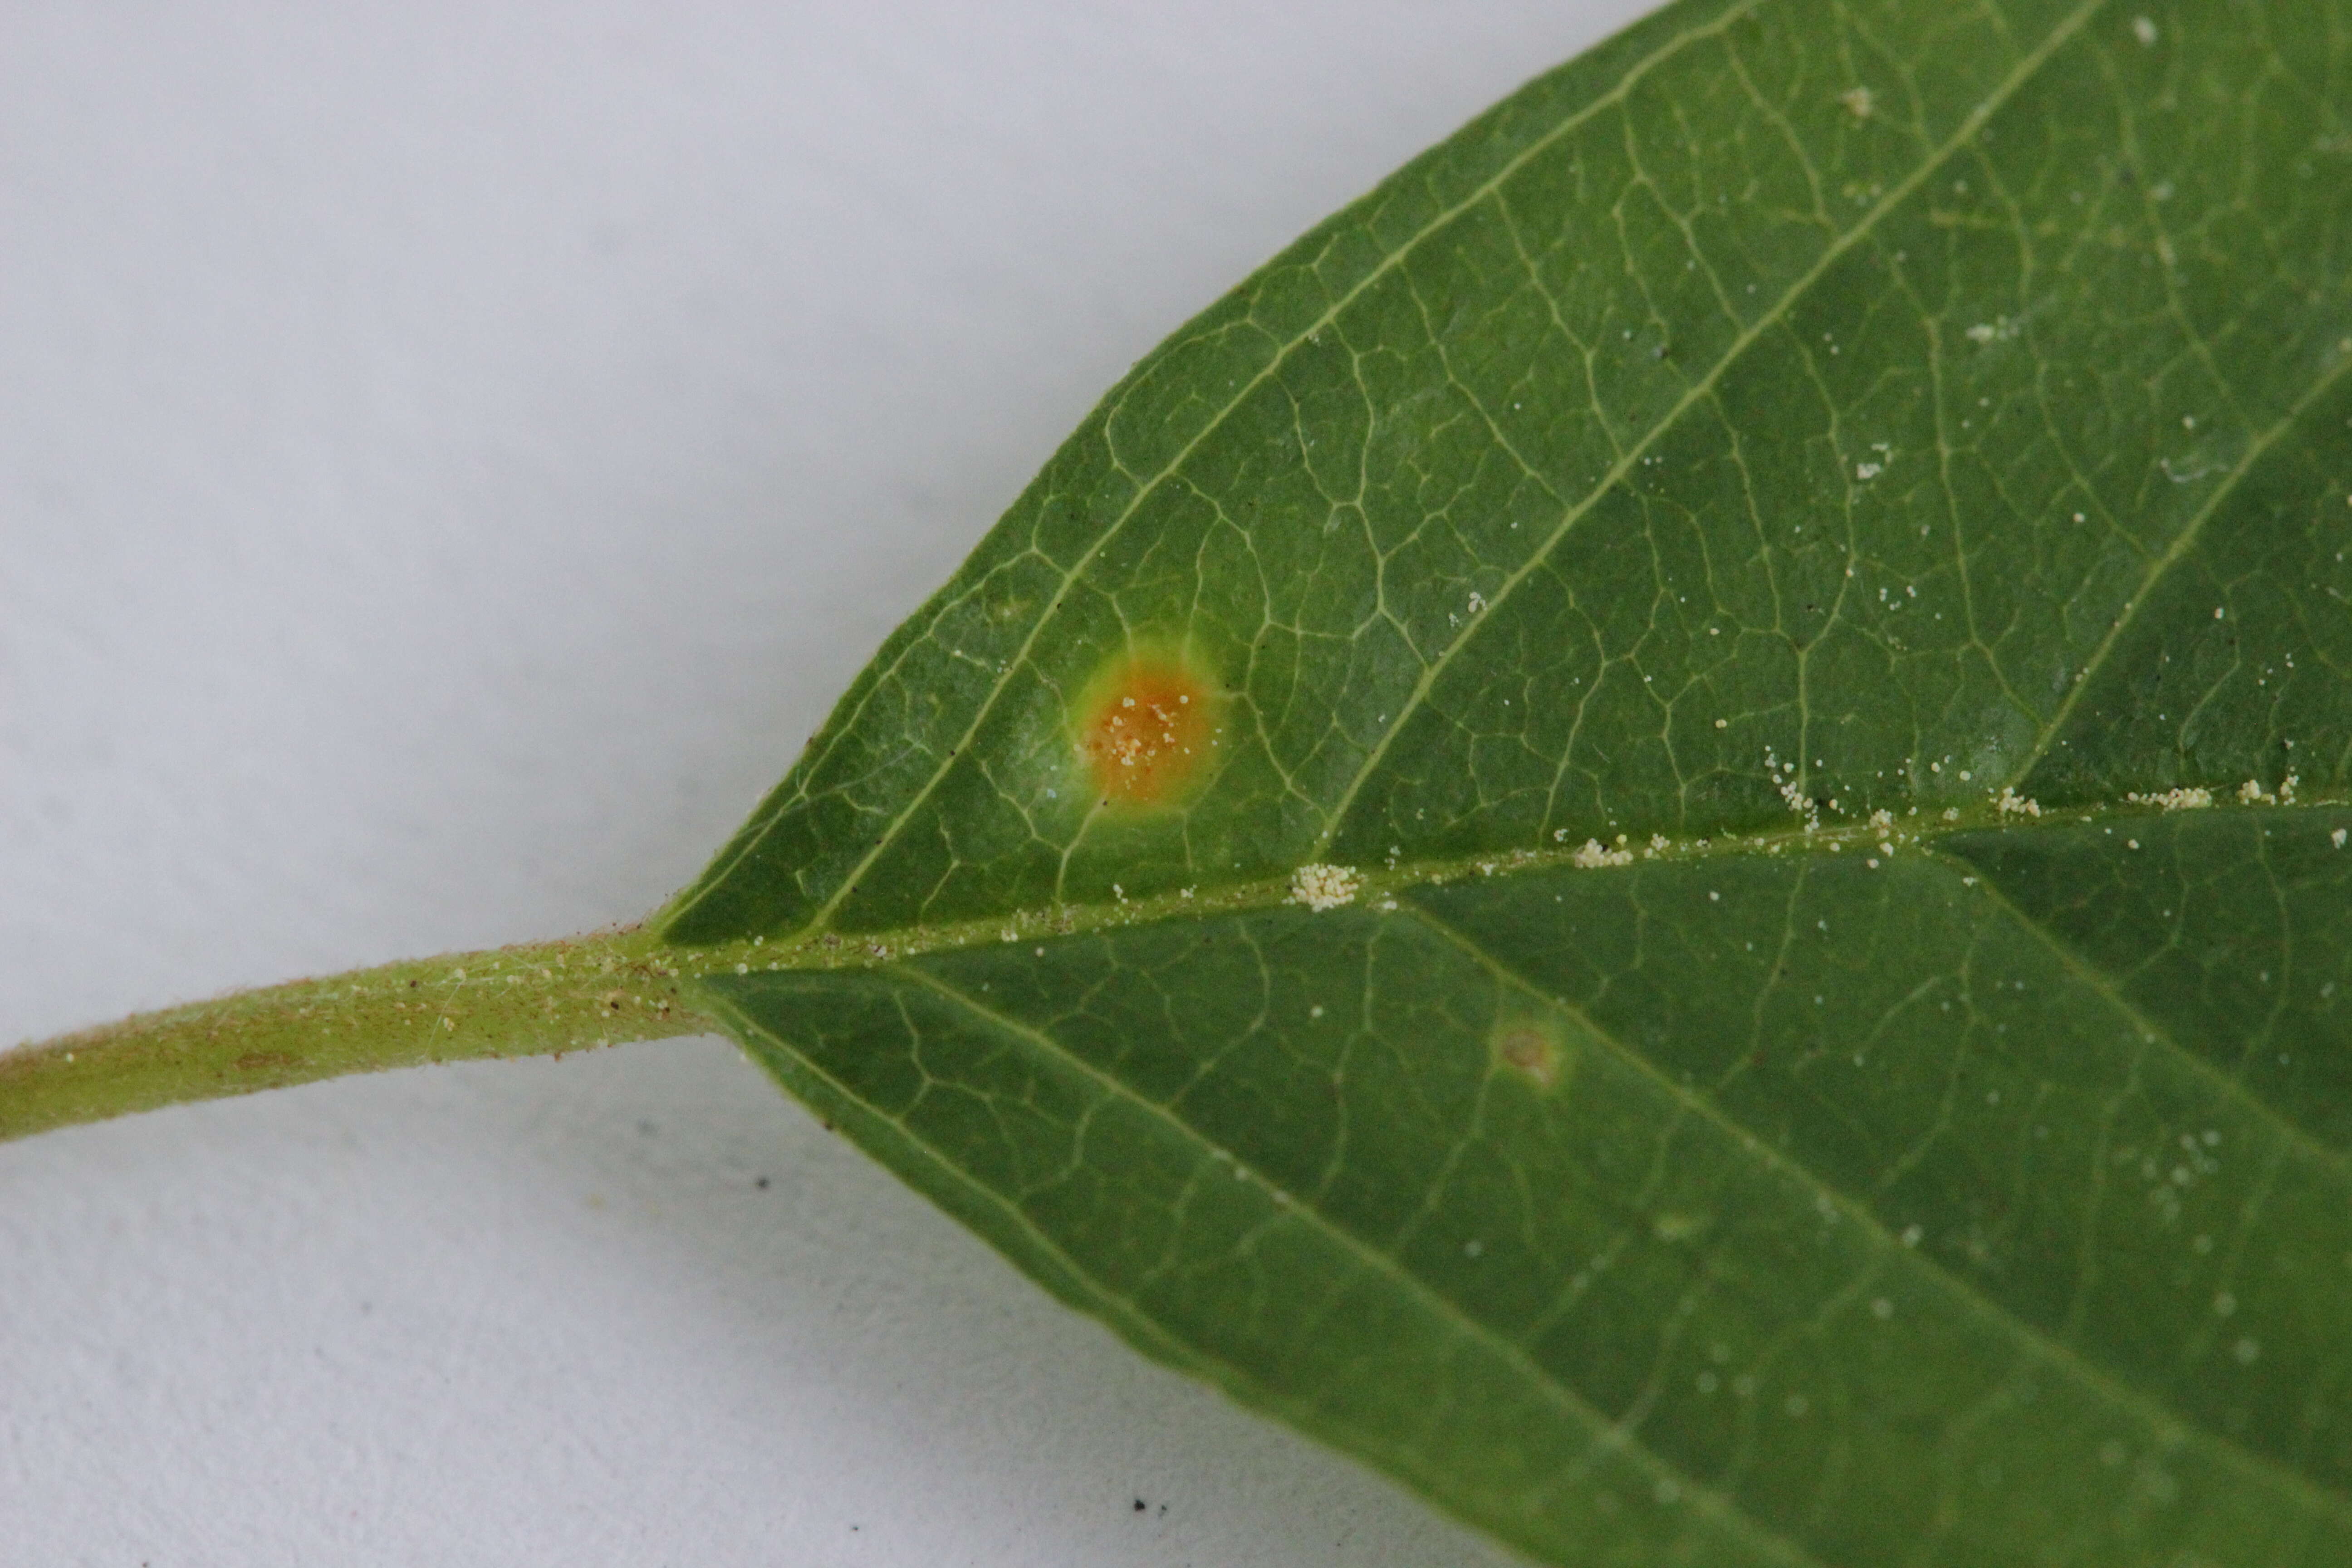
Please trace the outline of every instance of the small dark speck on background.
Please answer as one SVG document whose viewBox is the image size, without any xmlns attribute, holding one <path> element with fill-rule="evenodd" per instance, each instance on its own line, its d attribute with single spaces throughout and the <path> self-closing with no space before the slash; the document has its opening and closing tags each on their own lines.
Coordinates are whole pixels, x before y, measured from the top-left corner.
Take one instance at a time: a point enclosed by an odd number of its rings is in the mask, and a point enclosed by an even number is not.
<svg viewBox="0 0 2352 1568">
<path fill-rule="evenodd" d="M 763 1175 L 755 1179 L 755 1185 L 758 1190 L 768 1190 L 771 1184 L 771 1179 Z"/>
</svg>

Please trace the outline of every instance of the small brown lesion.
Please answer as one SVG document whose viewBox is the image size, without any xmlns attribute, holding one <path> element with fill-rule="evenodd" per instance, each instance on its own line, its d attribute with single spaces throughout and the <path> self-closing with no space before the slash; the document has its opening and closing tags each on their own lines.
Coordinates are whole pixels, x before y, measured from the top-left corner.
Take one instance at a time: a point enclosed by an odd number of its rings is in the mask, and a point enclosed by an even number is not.
<svg viewBox="0 0 2352 1568">
<path fill-rule="evenodd" d="M 1559 1087 L 1566 1074 L 1570 1056 L 1559 1018 L 1523 1014 L 1507 1015 L 1497 1021 L 1492 1037 L 1495 1058 L 1501 1066 L 1523 1078 L 1541 1092 L 1549 1092 Z"/>
<path fill-rule="evenodd" d="M 257 1050 L 240 1055 L 230 1065 L 235 1071 L 246 1074 L 279 1073 L 292 1068 L 298 1064 L 293 1053 L 278 1050 Z"/>
</svg>

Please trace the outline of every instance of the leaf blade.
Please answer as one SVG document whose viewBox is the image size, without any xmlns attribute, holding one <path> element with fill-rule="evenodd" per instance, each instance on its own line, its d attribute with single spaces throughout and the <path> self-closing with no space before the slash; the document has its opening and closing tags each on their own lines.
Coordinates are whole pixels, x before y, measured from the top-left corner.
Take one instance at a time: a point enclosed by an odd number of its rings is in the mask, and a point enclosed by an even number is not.
<svg viewBox="0 0 2352 1568">
<path fill-rule="evenodd" d="M 1067 1299 L 1146 1350 L 1351 1449 L 1549 1562 L 2333 1563 L 2351 1552 L 2352 1038 L 2332 1008 L 2350 941 L 2351 572 L 2344 563 L 2352 413 L 2352 184 L 2315 173 L 2352 148 L 2352 31 L 2339 5 L 2126 14 L 2099 3 L 1834 8 L 1685 2 L 1517 95 L 1287 251 L 1116 387 L 947 589 L 889 642 L 801 763 L 662 927 L 754 960 L 700 986 L 779 1079 Z M 1200 774 L 1163 802 L 1113 786 L 1087 705 L 1146 654 L 1160 664 L 1113 759 Z M 1197 674 L 1216 718 L 1145 720 Z"/>
</svg>

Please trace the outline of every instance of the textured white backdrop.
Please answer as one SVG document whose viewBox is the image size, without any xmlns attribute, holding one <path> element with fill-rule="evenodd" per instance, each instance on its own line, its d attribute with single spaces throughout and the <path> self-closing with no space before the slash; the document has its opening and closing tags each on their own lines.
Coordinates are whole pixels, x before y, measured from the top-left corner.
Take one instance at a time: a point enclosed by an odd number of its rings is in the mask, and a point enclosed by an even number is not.
<svg viewBox="0 0 2352 1568">
<path fill-rule="evenodd" d="M 105 6 L 11 3 L 0 23 L 0 1041 L 297 973 L 567 932 L 641 914 L 690 875 L 790 761 L 875 643 L 933 588 L 1124 366 L 1286 241 L 1500 94 L 1644 8 L 1639 0 L 1082 5 Z M 278 1564 L 1470 1565 L 1498 1558 L 1387 1484 L 1160 1371 L 1058 1306 L 708 1040 L 352 1080 L 0 1144 L 0 1564 Z"/>
</svg>

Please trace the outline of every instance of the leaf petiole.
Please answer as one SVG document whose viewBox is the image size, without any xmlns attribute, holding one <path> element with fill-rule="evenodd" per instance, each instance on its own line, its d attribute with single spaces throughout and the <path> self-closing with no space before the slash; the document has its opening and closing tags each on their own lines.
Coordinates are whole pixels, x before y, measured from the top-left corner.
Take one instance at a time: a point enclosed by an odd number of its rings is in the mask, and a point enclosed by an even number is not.
<svg viewBox="0 0 2352 1568">
<path fill-rule="evenodd" d="M 350 1074 L 461 1059 L 553 1054 L 635 1040 L 708 1032 L 715 1024 L 686 1000 L 678 953 L 661 951 L 641 928 L 630 927 L 575 938 L 416 960 L 247 991 L 200 1003 L 143 1014 L 0 1054 L 0 1141 L 176 1103 L 236 1095 Z"/>
</svg>

